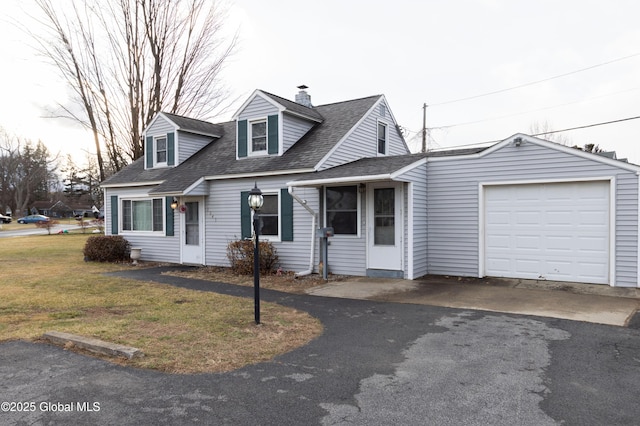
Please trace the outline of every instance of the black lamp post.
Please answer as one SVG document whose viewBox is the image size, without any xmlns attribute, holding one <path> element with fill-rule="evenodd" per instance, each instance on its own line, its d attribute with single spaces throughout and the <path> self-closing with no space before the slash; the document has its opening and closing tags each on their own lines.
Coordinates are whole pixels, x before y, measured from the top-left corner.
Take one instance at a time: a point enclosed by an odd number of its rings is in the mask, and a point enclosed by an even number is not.
<svg viewBox="0 0 640 426">
<path fill-rule="evenodd" d="M 256 324 L 260 324 L 260 306 L 259 285 L 260 269 L 259 246 L 260 219 L 257 211 L 263 206 L 263 196 L 261 191 L 257 186 L 256 182 L 253 189 L 249 192 L 248 203 L 254 213 L 253 220 L 253 225 L 255 238 L 254 249 L 254 315 Z"/>
</svg>

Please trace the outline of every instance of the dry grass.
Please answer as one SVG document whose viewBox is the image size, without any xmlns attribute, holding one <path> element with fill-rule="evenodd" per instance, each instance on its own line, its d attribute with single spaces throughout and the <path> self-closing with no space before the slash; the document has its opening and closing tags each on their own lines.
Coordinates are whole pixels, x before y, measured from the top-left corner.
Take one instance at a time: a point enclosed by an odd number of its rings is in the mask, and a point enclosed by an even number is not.
<svg viewBox="0 0 640 426">
<path fill-rule="evenodd" d="M 58 235 L 3 239 L 0 248 L 0 328 L 0 340 L 24 339 L 37 340 L 44 332 L 54 330 L 83 335 L 139 348 L 146 356 L 132 360 L 115 360 L 121 364 L 176 373 L 219 372 L 266 360 L 305 344 L 322 333 L 321 323 L 305 313 L 270 303 L 261 303 L 261 326 L 253 324 L 253 300 L 178 288 L 170 286 L 105 276 L 105 272 L 131 267 L 127 264 L 101 264 L 82 261 L 82 248 L 89 235 L 64 234 Z"/>
</svg>

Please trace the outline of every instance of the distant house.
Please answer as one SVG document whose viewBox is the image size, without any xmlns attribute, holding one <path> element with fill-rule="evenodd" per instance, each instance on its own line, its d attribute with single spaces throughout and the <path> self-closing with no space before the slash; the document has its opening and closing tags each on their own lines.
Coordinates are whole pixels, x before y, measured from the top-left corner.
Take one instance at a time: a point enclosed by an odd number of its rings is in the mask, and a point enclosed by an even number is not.
<svg viewBox="0 0 640 426">
<path fill-rule="evenodd" d="M 328 269 L 333 273 L 364 276 L 382 276 L 412 279 L 428 274 L 513 277 L 638 286 L 638 175 L 640 167 L 520 134 L 484 149 L 455 150 L 423 154 L 410 154 L 385 97 L 380 95 L 312 107 L 308 93 L 302 89 L 294 102 L 258 89 L 243 104 L 230 122 L 215 124 L 160 112 L 145 130 L 145 155 L 101 184 L 105 190 L 106 234 L 125 236 L 135 247 L 142 247 L 142 259 L 196 265 L 227 265 L 226 248 L 230 241 L 251 237 L 251 212 L 247 203 L 248 192 L 256 183 L 265 195 L 262 235 L 276 246 L 283 269 L 309 273 L 319 270 L 317 227 L 333 227 L 335 235 L 330 238 Z"/>
<path fill-rule="evenodd" d="M 41 214 L 53 218 L 67 218 L 72 217 L 78 214 L 82 214 L 86 211 L 91 212 L 91 206 L 81 205 L 76 205 L 70 206 L 62 201 L 37 201 L 33 202 L 29 214 Z"/>
</svg>

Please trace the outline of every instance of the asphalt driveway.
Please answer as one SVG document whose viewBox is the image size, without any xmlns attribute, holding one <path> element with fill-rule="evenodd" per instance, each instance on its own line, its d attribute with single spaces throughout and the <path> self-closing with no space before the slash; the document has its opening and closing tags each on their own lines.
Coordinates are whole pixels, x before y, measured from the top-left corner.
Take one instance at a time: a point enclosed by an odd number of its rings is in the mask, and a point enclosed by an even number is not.
<svg viewBox="0 0 640 426">
<path fill-rule="evenodd" d="M 224 374 L 175 375 L 125 368 L 70 352 L 54 346 L 24 342 L 0 343 L 0 402 L 22 403 L 22 411 L 0 411 L 0 424 L 226 424 L 230 425 L 389 424 L 482 424 L 579 425 L 634 424 L 640 416 L 640 407 L 636 400 L 640 387 L 640 333 L 636 329 L 548 318 L 433 306 L 288 294 L 263 290 L 262 299 L 304 310 L 319 318 L 325 327 L 323 335 L 303 347 L 272 360 Z M 161 269 L 127 271 L 127 276 L 201 290 L 251 297 L 251 288 L 160 275 Z"/>
</svg>

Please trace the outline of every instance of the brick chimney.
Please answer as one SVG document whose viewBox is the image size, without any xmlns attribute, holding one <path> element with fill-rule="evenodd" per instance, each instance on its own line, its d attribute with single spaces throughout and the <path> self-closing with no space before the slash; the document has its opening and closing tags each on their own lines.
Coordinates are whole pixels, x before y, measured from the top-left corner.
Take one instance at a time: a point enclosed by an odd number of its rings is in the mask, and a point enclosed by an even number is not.
<svg viewBox="0 0 640 426">
<path fill-rule="evenodd" d="M 310 108 L 314 107 L 311 103 L 311 99 L 310 95 L 304 90 L 308 88 L 309 87 L 305 85 L 301 85 L 297 88 L 301 90 L 299 92 L 295 97 L 295 102 Z"/>
</svg>

